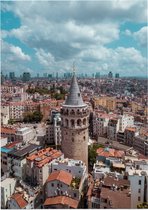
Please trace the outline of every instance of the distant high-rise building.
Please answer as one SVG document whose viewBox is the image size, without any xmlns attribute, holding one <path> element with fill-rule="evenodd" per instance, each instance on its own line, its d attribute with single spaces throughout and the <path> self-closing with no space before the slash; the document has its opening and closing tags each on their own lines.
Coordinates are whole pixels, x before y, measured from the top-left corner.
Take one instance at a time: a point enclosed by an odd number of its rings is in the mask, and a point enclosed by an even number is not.
<svg viewBox="0 0 148 210">
<path fill-rule="evenodd" d="M 10 72 L 9 75 L 10 80 L 14 80 L 15 78 L 15 72 Z"/>
<path fill-rule="evenodd" d="M 50 79 L 54 78 L 52 76 L 52 74 L 48 74 L 48 78 Z"/>
<path fill-rule="evenodd" d="M 115 76 L 115 78 L 119 78 L 119 73 L 116 73 Z"/>
<path fill-rule="evenodd" d="M 37 78 L 41 77 L 40 76 L 38 72 L 37 74 Z"/>
<path fill-rule="evenodd" d="M 113 73 L 110 71 L 108 74 L 108 78 L 113 78 Z"/>
<path fill-rule="evenodd" d="M 100 72 L 96 72 L 95 77 L 96 78 L 100 78 Z"/>
<path fill-rule="evenodd" d="M 66 73 L 64 73 L 64 78 L 66 79 L 71 78 L 72 74 L 73 73 L 68 72 Z"/>
<path fill-rule="evenodd" d="M 29 72 L 25 72 L 24 71 L 22 80 L 25 82 L 30 80 L 31 76 Z"/>
<path fill-rule="evenodd" d="M 44 72 L 43 77 L 47 78 L 47 73 L 45 73 Z"/>
</svg>

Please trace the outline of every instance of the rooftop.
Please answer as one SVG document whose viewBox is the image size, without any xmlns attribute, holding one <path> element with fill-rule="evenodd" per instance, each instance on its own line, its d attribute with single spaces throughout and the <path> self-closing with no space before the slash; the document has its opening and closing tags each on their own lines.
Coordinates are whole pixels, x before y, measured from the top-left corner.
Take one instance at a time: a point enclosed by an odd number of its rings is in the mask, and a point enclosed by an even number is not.
<svg viewBox="0 0 148 210">
<path fill-rule="evenodd" d="M 47 180 L 47 182 L 54 181 L 54 180 L 58 180 L 68 185 L 70 185 L 72 181 L 73 178 L 71 173 L 61 170 L 60 171 L 52 172 L 49 176 Z"/>
<path fill-rule="evenodd" d="M 49 148 L 44 149 L 40 150 L 33 154 L 27 157 L 27 160 L 32 161 L 34 162 L 36 166 L 40 168 L 41 167 L 50 162 L 54 159 L 55 159 L 61 156 L 62 154 L 63 153 L 59 150 L 56 150 L 52 148 L 49 147 Z"/>
<path fill-rule="evenodd" d="M 23 198 L 23 194 L 21 193 L 15 193 L 10 197 L 13 199 L 14 199 L 20 208 L 20 209 L 24 209 L 27 205 L 28 204 L 26 200 Z"/>
<path fill-rule="evenodd" d="M 44 205 L 45 206 L 52 205 L 56 205 L 60 204 L 63 205 L 67 205 L 68 207 L 75 208 L 75 210 L 78 206 L 79 201 L 76 200 L 69 197 L 63 196 L 55 196 L 57 197 L 48 198 L 45 200 Z"/>
<path fill-rule="evenodd" d="M 104 188 L 104 186 L 101 190 L 101 198 L 107 199 L 109 200 L 111 204 L 111 208 L 120 209 L 130 209 L 131 207 L 131 199 L 129 195 L 129 190 L 126 190 L 128 189 L 122 191 L 120 190 L 114 191 L 107 188 Z"/>
<path fill-rule="evenodd" d="M 99 156 L 110 157 L 114 157 L 119 158 L 123 157 L 125 153 L 123 153 L 125 152 L 121 150 L 117 150 L 109 148 L 105 147 L 107 148 L 98 148 L 97 151 L 96 151 Z"/>
<path fill-rule="evenodd" d="M 119 187 L 124 186 L 130 186 L 130 181 L 125 179 L 117 179 L 111 176 L 108 176 L 104 178 L 104 184 L 103 185 L 107 187 L 111 187 L 113 184 Z"/>
<path fill-rule="evenodd" d="M 31 153 L 40 148 L 42 147 L 35 144 L 31 144 L 21 149 L 17 149 L 12 151 L 13 152 L 9 152 L 10 155 L 13 155 L 18 157 L 22 157 L 26 156 L 26 155 Z"/>
<path fill-rule="evenodd" d="M 16 129 L 12 128 L 5 127 L 1 127 L 1 133 L 14 134 L 16 133 Z"/>
</svg>

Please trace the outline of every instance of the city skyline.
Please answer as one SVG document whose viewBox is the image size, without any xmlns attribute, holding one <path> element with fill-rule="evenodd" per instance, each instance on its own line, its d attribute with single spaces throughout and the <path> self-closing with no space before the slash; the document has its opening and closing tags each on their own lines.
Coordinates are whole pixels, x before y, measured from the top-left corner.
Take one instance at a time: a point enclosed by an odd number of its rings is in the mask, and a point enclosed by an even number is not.
<svg viewBox="0 0 148 210">
<path fill-rule="evenodd" d="M 137 76 L 146 77 L 147 73 L 147 1 L 113 1 L 82 1 L 81 2 L 75 1 L 66 2 L 40 1 L 23 2 L 23 1 L 2 2 L 2 19 L 1 23 L 2 29 L 2 70 L 4 73 L 15 72 L 16 76 L 21 74 L 19 73 L 29 71 L 34 77 L 38 73 L 42 74 L 47 72 L 48 74 L 55 73 L 63 74 L 71 71 L 73 61 L 76 61 L 76 65 L 78 69 L 78 73 L 93 73 L 100 72 L 101 75 L 106 75 L 111 70 L 113 74 L 118 73 L 122 76 Z"/>
</svg>

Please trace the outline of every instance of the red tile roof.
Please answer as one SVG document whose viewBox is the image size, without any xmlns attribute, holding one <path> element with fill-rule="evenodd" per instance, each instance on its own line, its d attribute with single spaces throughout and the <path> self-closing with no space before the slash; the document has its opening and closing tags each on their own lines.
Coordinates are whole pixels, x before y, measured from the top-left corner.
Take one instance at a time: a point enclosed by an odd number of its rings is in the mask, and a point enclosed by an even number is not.
<svg viewBox="0 0 148 210">
<path fill-rule="evenodd" d="M 9 149 L 14 147 L 16 145 L 22 142 L 20 141 L 14 141 L 14 142 L 7 144 L 5 147 Z"/>
<path fill-rule="evenodd" d="M 44 149 L 40 150 L 34 154 L 31 155 L 26 158 L 29 161 L 33 161 L 37 167 L 41 168 L 41 167 L 50 162 L 54 159 L 55 159 L 61 156 L 62 154 L 62 152 L 49 147 L 49 148 Z"/>
<path fill-rule="evenodd" d="M 23 194 L 21 193 L 16 193 L 12 195 L 11 198 L 15 200 L 19 207 L 22 209 L 26 207 L 28 203 L 27 202 L 23 197 Z"/>
<path fill-rule="evenodd" d="M 70 185 L 73 177 L 72 178 L 72 174 L 68 172 L 62 170 L 60 171 L 52 172 L 49 176 L 47 180 L 47 182 L 54 181 L 54 180 L 58 180 L 68 185 Z"/>
<path fill-rule="evenodd" d="M 15 134 L 16 133 L 16 129 L 13 128 L 1 127 L 1 133 L 11 134 Z"/>
<path fill-rule="evenodd" d="M 44 205 L 44 206 L 55 205 L 62 204 L 60 205 L 65 205 L 69 207 L 75 208 L 75 210 L 78 206 L 79 201 L 78 203 L 78 201 L 69 197 L 63 196 L 55 196 L 57 197 L 48 198 L 45 200 Z"/>
<path fill-rule="evenodd" d="M 97 151 L 96 151 L 99 156 L 103 156 L 107 158 L 108 157 L 115 157 L 120 158 L 124 156 L 124 151 L 120 150 L 117 150 L 109 148 L 98 148 Z"/>
</svg>

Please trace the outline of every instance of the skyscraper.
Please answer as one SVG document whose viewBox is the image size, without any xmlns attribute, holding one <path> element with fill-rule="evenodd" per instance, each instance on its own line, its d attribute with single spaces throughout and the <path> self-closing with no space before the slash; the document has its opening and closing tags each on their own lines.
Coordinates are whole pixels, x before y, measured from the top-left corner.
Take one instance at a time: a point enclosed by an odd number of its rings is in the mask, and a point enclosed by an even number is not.
<svg viewBox="0 0 148 210">
<path fill-rule="evenodd" d="M 23 78 L 22 78 L 24 82 L 29 81 L 31 77 L 30 73 L 28 72 L 24 72 L 23 74 Z"/>
<path fill-rule="evenodd" d="M 110 71 L 108 74 L 108 78 L 113 78 L 113 73 Z"/>
<path fill-rule="evenodd" d="M 10 80 L 12 80 L 12 82 L 15 78 L 15 72 L 10 72 L 9 75 Z"/>
<path fill-rule="evenodd" d="M 119 78 L 119 73 L 116 73 L 115 76 L 115 78 Z"/>
<path fill-rule="evenodd" d="M 64 152 L 65 157 L 78 160 L 82 160 L 87 166 L 88 164 L 88 132 L 89 116 L 89 112 L 87 104 L 84 103 L 79 89 L 76 77 L 74 72 L 71 83 L 71 85 L 68 96 L 66 100 L 64 105 L 63 105 L 61 110 L 62 124 L 62 145 L 61 143 L 63 154 Z"/>
</svg>

